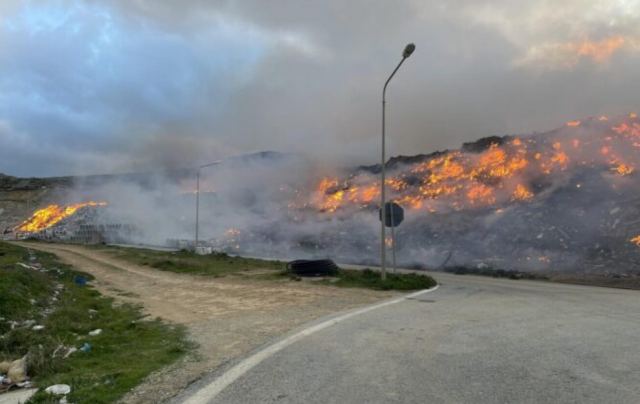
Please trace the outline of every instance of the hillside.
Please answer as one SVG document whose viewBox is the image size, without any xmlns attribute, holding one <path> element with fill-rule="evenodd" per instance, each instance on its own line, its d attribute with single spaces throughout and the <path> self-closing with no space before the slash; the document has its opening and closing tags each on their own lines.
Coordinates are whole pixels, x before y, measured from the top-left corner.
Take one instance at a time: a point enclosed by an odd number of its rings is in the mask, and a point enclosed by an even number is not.
<svg viewBox="0 0 640 404">
<path fill-rule="evenodd" d="M 398 263 L 405 265 L 454 270 L 461 267 L 476 269 L 489 268 L 541 272 L 606 275 L 617 278 L 640 275 L 640 197 L 637 193 L 640 181 L 636 168 L 640 162 L 640 122 L 635 114 L 614 118 L 600 117 L 568 122 L 564 127 L 542 134 L 485 138 L 463 145 L 460 149 L 391 159 L 388 163 L 388 195 L 406 209 L 406 220 L 397 230 Z M 306 215 L 298 214 L 293 217 L 294 228 L 279 224 L 253 227 L 250 231 L 234 236 L 233 243 L 250 246 L 268 244 L 252 243 L 253 239 L 266 238 L 273 242 L 263 254 L 296 250 L 278 241 L 296 238 L 294 244 L 311 256 L 330 254 L 342 260 L 376 263 L 377 222 L 375 218 L 379 195 L 378 165 L 357 168 L 338 177 L 326 177 L 320 181 L 311 197 L 304 196 L 296 200 L 295 207 Z"/>
<path fill-rule="evenodd" d="M 464 144 L 460 149 L 392 158 L 387 162 L 389 197 L 405 208 L 406 220 L 396 231 L 397 258 L 400 265 L 460 271 L 494 269 L 547 273 L 593 275 L 622 279 L 640 277 L 640 196 L 636 195 L 640 180 L 636 168 L 640 163 L 640 120 L 633 114 L 616 118 L 598 117 L 569 122 L 559 129 L 540 134 L 495 136 Z M 220 250 L 281 258 L 329 257 L 345 262 L 377 264 L 378 234 L 379 164 L 335 171 L 335 176 L 322 175 L 331 170 L 292 159 L 261 153 L 250 159 L 234 159 L 213 169 L 201 179 L 200 212 L 200 242 Z M 121 237 L 137 243 L 172 244 L 177 239 L 193 240 L 195 196 L 193 170 L 158 181 L 144 177 L 73 179 L 18 179 L 3 176 L 0 220 L 6 226 L 14 226 L 28 217 L 29 206 L 42 205 L 47 201 L 76 202 L 89 199 L 109 202 L 97 215 L 84 215 L 82 219 L 104 224 L 117 223 L 136 228 Z"/>
</svg>

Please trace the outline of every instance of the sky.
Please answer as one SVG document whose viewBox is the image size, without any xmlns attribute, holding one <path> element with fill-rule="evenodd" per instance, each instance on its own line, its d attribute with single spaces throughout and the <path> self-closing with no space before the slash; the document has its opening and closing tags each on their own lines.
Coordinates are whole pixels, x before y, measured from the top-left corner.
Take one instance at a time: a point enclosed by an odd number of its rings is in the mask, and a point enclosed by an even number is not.
<svg viewBox="0 0 640 404">
<path fill-rule="evenodd" d="M 388 91 L 388 155 L 415 154 L 457 147 L 463 142 L 490 135 L 539 133 L 588 116 L 624 114 L 640 110 L 640 0 L 489 1 L 475 0 L 342 0 L 268 0 L 110 0 L 0 0 L 0 173 L 21 176 L 47 176 L 126 172 L 190 166 L 234 155 L 264 150 L 303 153 L 331 166 L 375 163 L 379 157 L 381 86 L 400 59 L 405 43 L 414 42 L 417 48 L 392 81 Z"/>
</svg>

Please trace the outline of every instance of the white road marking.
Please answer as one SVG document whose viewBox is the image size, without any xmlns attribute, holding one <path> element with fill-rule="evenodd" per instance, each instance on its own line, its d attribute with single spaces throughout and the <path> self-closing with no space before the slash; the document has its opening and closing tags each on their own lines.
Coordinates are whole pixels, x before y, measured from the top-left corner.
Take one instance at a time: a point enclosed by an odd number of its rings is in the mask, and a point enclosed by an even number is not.
<svg viewBox="0 0 640 404">
<path fill-rule="evenodd" d="M 187 399 L 183 401 L 183 404 L 200 404 L 211 401 L 227 387 L 260 363 L 271 356 L 296 342 L 312 334 L 356 316 L 384 307 L 389 306 L 436 290 L 440 287 L 438 284 L 433 288 L 424 290 L 391 300 L 379 303 L 352 311 L 309 327 L 273 344 L 243 360 L 221 375 L 212 382 L 202 388 Z"/>
</svg>

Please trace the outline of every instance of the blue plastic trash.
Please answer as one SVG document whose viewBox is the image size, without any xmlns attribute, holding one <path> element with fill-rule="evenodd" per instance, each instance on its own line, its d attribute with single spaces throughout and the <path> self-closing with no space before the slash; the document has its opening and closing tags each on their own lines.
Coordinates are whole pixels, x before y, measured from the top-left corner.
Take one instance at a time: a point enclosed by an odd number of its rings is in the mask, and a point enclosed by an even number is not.
<svg viewBox="0 0 640 404">
<path fill-rule="evenodd" d="M 74 276 L 74 283 L 79 286 L 85 286 L 87 282 L 87 279 L 83 276 L 78 275 Z"/>
</svg>

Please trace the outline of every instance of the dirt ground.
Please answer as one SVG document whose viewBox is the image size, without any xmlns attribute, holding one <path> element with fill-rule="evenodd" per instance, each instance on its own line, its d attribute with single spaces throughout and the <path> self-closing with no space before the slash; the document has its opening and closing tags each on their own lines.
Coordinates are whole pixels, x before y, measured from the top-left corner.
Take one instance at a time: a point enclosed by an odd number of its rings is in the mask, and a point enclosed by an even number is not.
<svg viewBox="0 0 640 404">
<path fill-rule="evenodd" d="M 284 280 L 258 280 L 245 277 L 231 276 L 215 278 L 160 271 L 118 260 L 104 253 L 75 245 L 28 243 L 18 243 L 25 247 L 53 253 L 77 269 L 92 274 L 96 279 L 92 283 L 100 292 L 117 300 L 141 305 L 149 315 L 186 326 L 192 340 L 198 344 L 196 352 L 175 364 L 153 374 L 144 382 L 124 397 L 123 403 L 138 403 L 159 402 L 169 399 L 195 380 L 229 360 L 242 356 L 300 325 L 326 315 L 360 306 L 394 296 L 392 292 L 379 292 L 370 290 L 341 288 Z"/>
</svg>

